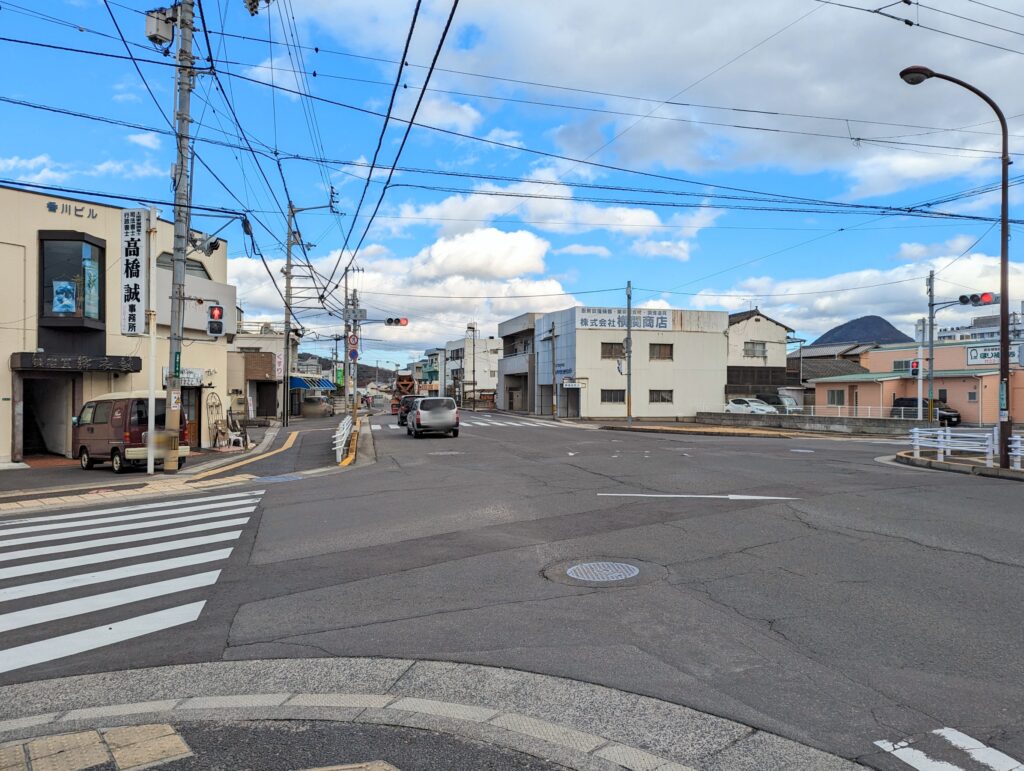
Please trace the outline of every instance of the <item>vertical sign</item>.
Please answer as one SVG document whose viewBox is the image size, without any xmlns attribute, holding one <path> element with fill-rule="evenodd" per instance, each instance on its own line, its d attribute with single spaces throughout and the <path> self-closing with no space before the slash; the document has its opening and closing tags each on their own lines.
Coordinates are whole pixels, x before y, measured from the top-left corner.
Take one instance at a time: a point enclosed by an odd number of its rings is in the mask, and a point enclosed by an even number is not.
<svg viewBox="0 0 1024 771">
<path fill-rule="evenodd" d="M 121 283 L 121 334 L 135 336 L 144 333 L 148 294 L 147 284 L 148 274 L 148 211 L 144 209 L 123 210 L 122 217 Z"/>
</svg>

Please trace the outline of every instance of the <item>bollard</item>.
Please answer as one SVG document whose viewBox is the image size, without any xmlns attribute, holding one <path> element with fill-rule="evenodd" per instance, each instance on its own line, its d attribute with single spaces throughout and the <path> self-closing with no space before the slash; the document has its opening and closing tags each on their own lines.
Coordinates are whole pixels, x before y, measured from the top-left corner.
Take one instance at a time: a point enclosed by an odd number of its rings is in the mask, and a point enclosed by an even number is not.
<svg viewBox="0 0 1024 771">
<path fill-rule="evenodd" d="M 911 430 L 912 437 L 913 455 L 914 459 L 919 459 L 921 457 L 920 452 L 921 447 L 919 429 L 915 428 Z"/>
<path fill-rule="evenodd" d="M 945 457 L 945 432 L 940 428 L 936 435 L 937 443 L 937 461 L 943 461 Z"/>
<path fill-rule="evenodd" d="M 991 468 L 993 467 L 993 451 L 995 444 L 991 436 L 986 438 L 986 467 Z"/>
</svg>

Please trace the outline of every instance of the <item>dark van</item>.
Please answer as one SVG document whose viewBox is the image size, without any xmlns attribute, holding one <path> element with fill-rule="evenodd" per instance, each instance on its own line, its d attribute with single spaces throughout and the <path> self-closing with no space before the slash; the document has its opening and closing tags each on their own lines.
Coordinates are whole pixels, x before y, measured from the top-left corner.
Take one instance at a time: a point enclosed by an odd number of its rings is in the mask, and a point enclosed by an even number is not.
<svg viewBox="0 0 1024 771">
<path fill-rule="evenodd" d="M 146 437 L 148 430 L 148 391 L 132 391 L 106 394 L 86 402 L 78 415 L 73 418 L 73 446 L 82 469 L 91 469 L 97 464 L 109 462 L 114 473 L 123 473 L 127 468 L 146 464 L 147 456 Z M 187 420 L 183 409 L 179 434 L 178 465 L 183 467 L 190 452 Z M 165 399 L 160 397 L 155 400 L 155 426 L 158 431 L 165 428 Z M 163 462 L 158 456 L 157 463 Z"/>
</svg>

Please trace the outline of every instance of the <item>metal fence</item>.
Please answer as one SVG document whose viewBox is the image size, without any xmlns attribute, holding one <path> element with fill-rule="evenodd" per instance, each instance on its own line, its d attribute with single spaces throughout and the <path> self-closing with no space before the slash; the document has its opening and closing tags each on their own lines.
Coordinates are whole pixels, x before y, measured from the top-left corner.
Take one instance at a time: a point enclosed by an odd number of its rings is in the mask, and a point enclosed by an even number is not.
<svg viewBox="0 0 1024 771">
<path fill-rule="evenodd" d="M 857 418 L 885 418 L 917 420 L 917 407 L 910 408 L 852 405 L 808 405 L 800 407 L 788 407 L 773 405 L 775 412 L 767 414 L 794 415 L 814 417 Z M 699 410 L 703 412 L 724 413 L 729 405 L 717 405 L 710 408 Z M 766 414 L 757 412 L 739 413 L 734 410 L 727 410 L 733 414 Z M 925 409 L 923 418 L 927 419 L 927 410 Z"/>
<path fill-rule="evenodd" d="M 998 426 L 990 430 L 973 432 L 961 431 L 955 432 L 948 428 L 915 428 L 910 431 L 914 458 L 920 458 L 922 448 L 934 449 L 939 462 L 958 453 L 976 456 L 984 455 L 986 467 L 994 467 L 994 459 L 998 452 L 999 431 Z M 1011 441 L 1015 439 L 1019 449 L 1020 437 L 1016 435 Z M 1015 467 L 1019 468 L 1020 458 L 1018 454 Z"/>
<path fill-rule="evenodd" d="M 336 457 L 336 462 L 340 464 L 347 450 L 348 443 L 353 434 L 353 422 L 351 416 L 346 416 L 340 423 L 333 436 L 333 446 Z"/>
</svg>

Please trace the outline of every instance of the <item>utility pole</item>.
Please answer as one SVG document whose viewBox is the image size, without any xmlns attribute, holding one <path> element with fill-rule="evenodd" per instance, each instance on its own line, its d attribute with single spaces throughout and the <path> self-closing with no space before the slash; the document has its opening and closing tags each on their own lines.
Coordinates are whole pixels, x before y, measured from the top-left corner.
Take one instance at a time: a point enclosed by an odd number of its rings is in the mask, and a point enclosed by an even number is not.
<svg viewBox="0 0 1024 771">
<path fill-rule="evenodd" d="M 348 283 L 349 272 L 347 267 L 343 275 L 344 283 L 344 301 L 343 306 L 345 313 L 344 338 L 345 336 L 344 350 L 345 354 L 344 359 L 344 390 L 343 394 L 346 406 L 347 407 L 349 396 L 349 378 L 350 364 L 348 338 L 351 332 L 351 323 L 348 317 L 348 312 L 350 305 Z"/>
<path fill-rule="evenodd" d="M 284 308 L 284 334 L 282 398 L 282 427 L 287 427 L 289 423 L 290 411 L 290 375 L 291 311 L 292 299 L 291 290 L 292 268 L 292 248 L 294 241 L 294 221 L 295 209 L 290 200 L 288 206 L 286 249 Z"/>
<path fill-rule="evenodd" d="M 934 328 L 936 311 L 934 270 L 931 270 L 928 275 L 927 284 L 929 303 L 928 334 L 928 421 L 934 420 Z"/>
<path fill-rule="evenodd" d="M 552 322 L 550 332 L 551 338 L 551 369 L 552 391 L 552 415 L 553 419 L 557 417 L 557 389 L 556 380 L 555 329 L 555 323 Z"/>
<path fill-rule="evenodd" d="M 473 402 L 472 408 L 475 412 L 477 405 L 477 397 L 478 391 L 476 371 L 476 353 L 478 333 L 477 325 L 474 321 L 472 328 L 472 343 L 473 347 L 472 354 L 472 362 Z"/>
<path fill-rule="evenodd" d="M 918 361 L 917 360 L 918 371 L 916 376 L 917 400 L 917 419 L 920 420 L 923 418 L 923 407 L 922 403 L 923 399 L 923 381 L 922 377 L 923 373 L 922 363 L 923 351 L 923 340 L 919 338 L 918 341 L 917 355 Z"/>
<path fill-rule="evenodd" d="M 147 436 L 147 475 L 153 475 L 155 471 L 156 432 L 155 427 L 155 410 L 157 379 L 157 356 L 156 279 L 154 241 L 158 220 L 157 209 L 150 208 L 147 229 L 148 246 L 147 253 L 148 264 L 147 268 L 149 297 L 147 315 L 149 339 L 148 386 L 148 394 L 147 411 L 148 415 Z"/>
<path fill-rule="evenodd" d="M 352 358 L 353 368 L 352 403 L 351 417 L 354 425 L 357 418 L 358 402 L 358 358 Z M 352 329 L 354 334 L 358 336 L 359 328 L 358 320 L 355 317 L 355 313 L 353 313 Z M 358 302 L 355 288 L 352 292 L 352 306 L 353 310 L 358 309 Z"/>
<path fill-rule="evenodd" d="M 181 351 L 184 328 L 184 288 L 191 194 L 189 173 L 190 163 L 190 108 L 194 77 L 192 47 L 193 25 L 193 0 L 181 0 L 177 6 L 176 20 L 179 38 L 176 60 L 176 130 L 177 152 L 174 174 L 174 225 L 168 371 L 165 399 L 165 426 L 169 440 L 163 466 L 165 474 L 175 474 L 178 470 L 179 429 L 181 422 Z M 153 275 L 150 279 L 155 282 L 157 276 Z"/>
<path fill-rule="evenodd" d="M 627 426 L 631 428 L 633 419 L 632 410 L 632 294 L 631 281 L 627 281 L 626 293 L 627 307 L 627 333 L 625 343 L 625 351 L 627 366 L 627 383 L 626 394 Z"/>
</svg>

